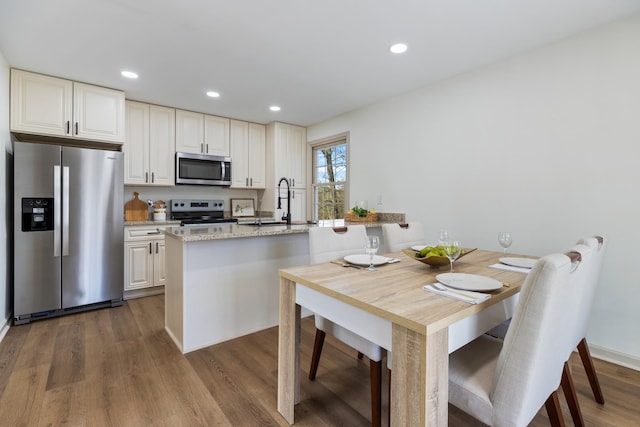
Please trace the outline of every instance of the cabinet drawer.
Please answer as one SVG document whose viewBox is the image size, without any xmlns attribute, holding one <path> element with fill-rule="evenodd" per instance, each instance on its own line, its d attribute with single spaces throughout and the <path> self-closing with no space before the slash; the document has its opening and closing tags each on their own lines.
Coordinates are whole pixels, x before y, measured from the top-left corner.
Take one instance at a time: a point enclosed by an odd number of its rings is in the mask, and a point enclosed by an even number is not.
<svg viewBox="0 0 640 427">
<path fill-rule="evenodd" d="M 127 241 L 154 240 L 164 240 L 164 236 L 163 232 L 167 226 L 131 226 L 129 227 L 125 227 L 125 231 L 124 240 Z"/>
</svg>

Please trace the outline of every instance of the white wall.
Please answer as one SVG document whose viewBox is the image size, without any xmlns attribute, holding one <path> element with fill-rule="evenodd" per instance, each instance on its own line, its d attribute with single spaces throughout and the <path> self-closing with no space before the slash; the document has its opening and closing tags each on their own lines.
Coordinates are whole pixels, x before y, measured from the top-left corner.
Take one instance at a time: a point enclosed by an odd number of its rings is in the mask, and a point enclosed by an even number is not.
<svg viewBox="0 0 640 427">
<path fill-rule="evenodd" d="M 578 238 L 602 233 L 610 242 L 588 335 L 590 344 L 640 359 L 640 263 L 636 258 L 640 236 L 640 53 L 640 16 L 619 22 L 395 98 L 390 99 L 313 126 L 308 129 L 308 141 L 350 131 L 350 202 L 368 198 L 369 206 L 385 212 L 406 212 L 408 221 L 423 221 L 433 242 L 438 229 L 445 228 L 456 234 L 466 246 L 498 250 L 497 232 L 510 229 L 515 237 L 511 251 L 535 255 L 567 250 Z M 378 193 L 382 195 L 382 205 L 376 205 Z"/>
<path fill-rule="evenodd" d="M 7 166 L 12 150 L 9 128 L 9 88 L 10 76 L 9 67 L 2 53 L 0 51 L 0 340 L 10 320 L 12 301 L 10 275 L 11 267 L 7 265 L 8 254 L 11 250 L 9 238 L 10 234 L 9 229 L 12 225 L 10 221 L 10 181 L 6 175 L 12 170 Z"/>
</svg>

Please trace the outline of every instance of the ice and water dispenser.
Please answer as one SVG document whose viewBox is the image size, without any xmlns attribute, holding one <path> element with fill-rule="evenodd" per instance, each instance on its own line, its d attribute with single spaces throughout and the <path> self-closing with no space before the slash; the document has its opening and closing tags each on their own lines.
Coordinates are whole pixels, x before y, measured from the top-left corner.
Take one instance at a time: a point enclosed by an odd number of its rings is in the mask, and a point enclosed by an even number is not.
<svg viewBox="0 0 640 427">
<path fill-rule="evenodd" d="M 37 231 L 42 231 L 53 230 L 54 222 L 54 198 L 22 198 L 22 232 Z"/>
</svg>

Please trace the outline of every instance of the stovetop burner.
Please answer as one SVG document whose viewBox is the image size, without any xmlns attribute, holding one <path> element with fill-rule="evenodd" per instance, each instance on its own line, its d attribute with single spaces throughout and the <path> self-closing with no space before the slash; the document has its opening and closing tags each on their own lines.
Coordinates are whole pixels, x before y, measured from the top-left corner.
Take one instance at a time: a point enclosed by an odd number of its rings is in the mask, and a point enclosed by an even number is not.
<svg viewBox="0 0 640 427">
<path fill-rule="evenodd" d="M 180 220 L 182 225 L 197 225 L 215 223 L 237 223 L 237 219 L 224 217 L 224 200 L 204 200 L 178 199 L 171 201 L 171 218 L 174 220 Z"/>
</svg>

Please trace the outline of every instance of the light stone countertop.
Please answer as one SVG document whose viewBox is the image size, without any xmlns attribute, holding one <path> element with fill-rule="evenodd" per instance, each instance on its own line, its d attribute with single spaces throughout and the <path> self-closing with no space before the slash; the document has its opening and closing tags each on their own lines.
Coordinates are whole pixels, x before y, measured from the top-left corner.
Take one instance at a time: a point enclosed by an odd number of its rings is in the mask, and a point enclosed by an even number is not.
<svg viewBox="0 0 640 427">
<path fill-rule="evenodd" d="M 338 220 L 331 220 L 321 221 L 317 224 L 295 223 L 289 226 L 285 224 L 256 226 L 241 224 L 226 223 L 212 224 L 206 224 L 195 226 L 182 227 L 180 226 L 169 227 L 164 231 L 167 237 L 175 238 L 185 242 L 206 241 L 211 240 L 274 236 L 286 234 L 307 233 L 310 227 L 337 227 L 355 225 L 365 225 L 365 227 L 381 227 L 382 224 L 390 221 L 376 222 L 347 222 L 342 219 Z"/>
<path fill-rule="evenodd" d="M 177 220 L 167 220 L 161 221 L 147 220 L 145 221 L 125 221 L 124 224 L 125 227 L 130 226 L 149 226 L 158 225 L 167 226 L 165 225 L 174 226 L 179 225 L 181 221 Z"/>
</svg>

